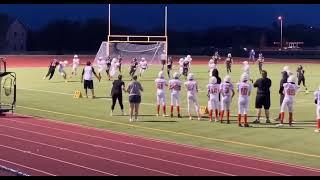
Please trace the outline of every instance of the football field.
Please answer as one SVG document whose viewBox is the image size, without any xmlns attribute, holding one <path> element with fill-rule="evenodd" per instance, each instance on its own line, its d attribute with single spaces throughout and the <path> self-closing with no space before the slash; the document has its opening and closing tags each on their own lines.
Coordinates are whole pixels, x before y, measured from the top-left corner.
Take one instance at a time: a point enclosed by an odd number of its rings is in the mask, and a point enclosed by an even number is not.
<svg viewBox="0 0 320 180">
<path fill-rule="evenodd" d="M 294 124 L 291 128 L 287 124 L 282 128 L 276 128 L 277 121 L 272 120 L 277 117 L 280 109 L 278 90 L 283 66 L 288 65 L 291 71 L 295 72 L 298 64 L 292 63 L 266 63 L 263 68 L 268 71 L 268 77 L 272 80 L 271 95 L 271 106 L 270 113 L 272 124 L 266 124 L 263 116 L 260 124 L 251 124 L 255 119 L 254 101 L 256 93 L 256 89 L 251 93 L 249 117 L 251 128 L 241 128 L 237 126 L 237 103 L 238 93 L 236 93 L 231 106 L 231 124 L 211 123 L 205 115 L 200 122 L 195 117 L 192 121 L 188 119 L 187 109 L 186 90 L 182 87 L 181 96 L 182 119 L 176 118 L 176 110 L 174 118 L 166 117 L 156 117 L 156 90 L 154 81 L 160 69 L 159 65 L 151 65 L 142 78 L 138 79 L 144 88 L 138 122 L 129 122 L 129 116 L 122 116 L 118 103 L 112 117 L 110 117 L 111 98 L 110 93 L 113 81 L 108 81 L 105 73 L 101 81 L 94 80 L 96 99 L 86 98 L 74 99 L 74 91 L 79 90 L 83 92 L 83 86 L 80 82 L 80 74 L 83 69 L 78 69 L 78 76 L 69 79 L 66 84 L 56 69 L 56 74 L 52 80 L 42 80 L 43 76 L 47 73 L 47 67 L 19 67 L 9 68 L 9 71 L 17 72 L 17 106 L 16 113 L 51 119 L 98 128 L 158 139 L 205 148 L 246 155 L 311 167 L 320 168 L 320 135 L 314 132 L 316 121 L 315 107 L 313 93 L 320 84 L 319 64 L 308 63 L 302 64 L 306 72 L 306 81 L 309 93 L 305 93 L 303 86 L 296 97 L 294 107 Z M 198 82 L 199 90 L 198 98 L 201 106 L 207 106 L 207 92 L 206 88 L 209 78 L 207 64 L 194 63 L 191 70 Z M 238 82 L 242 73 L 241 64 L 234 64 L 232 68 L 231 78 L 234 85 Z M 255 80 L 260 78 L 257 64 L 250 64 L 251 77 Z M 123 72 L 125 83 L 129 84 L 128 65 L 124 65 Z M 218 67 L 221 79 L 226 75 L 225 65 L 219 63 Z M 125 113 L 128 114 L 128 94 L 124 94 Z M 170 95 L 167 89 L 167 112 L 170 112 Z M 66 71 L 69 76 L 72 69 L 67 67 Z M 285 124 L 289 115 L 285 113 Z M 174 71 L 178 71 L 176 64 Z M 184 77 L 180 79 L 185 82 Z"/>
</svg>

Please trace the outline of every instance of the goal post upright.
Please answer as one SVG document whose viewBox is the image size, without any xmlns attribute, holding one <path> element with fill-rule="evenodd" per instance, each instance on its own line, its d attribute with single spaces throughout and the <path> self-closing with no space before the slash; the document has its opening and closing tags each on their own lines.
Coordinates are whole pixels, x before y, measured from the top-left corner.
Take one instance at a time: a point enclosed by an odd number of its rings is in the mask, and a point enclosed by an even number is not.
<svg viewBox="0 0 320 180">
<path fill-rule="evenodd" d="M 164 31 L 163 35 L 158 36 L 146 35 L 142 35 L 122 34 L 113 34 L 111 28 L 112 25 L 111 20 L 111 4 L 108 4 L 108 35 L 107 39 L 106 46 L 105 48 L 107 57 L 108 56 L 112 56 L 113 49 L 112 44 L 122 43 L 141 44 L 163 44 L 161 52 L 162 54 L 164 49 L 166 56 L 168 56 L 168 45 L 167 26 L 167 16 L 168 18 L 167 6 L 165 6 L 164 11 Z"/>
</svg>

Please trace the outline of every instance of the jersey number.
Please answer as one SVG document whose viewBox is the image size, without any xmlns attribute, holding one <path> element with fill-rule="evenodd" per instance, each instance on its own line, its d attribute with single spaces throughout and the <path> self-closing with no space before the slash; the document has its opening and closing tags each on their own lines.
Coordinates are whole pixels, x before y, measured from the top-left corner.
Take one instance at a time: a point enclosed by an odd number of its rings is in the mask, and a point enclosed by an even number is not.
<svg viewBox="0 0 320 180">
<path fill-rule="evenodd" d="M 246 87 L 242 87 L 240 91 L 241 91 L 241 95 L 244 96 L 246 96 L 248 92 L 248 88 Z"/>
</svg>

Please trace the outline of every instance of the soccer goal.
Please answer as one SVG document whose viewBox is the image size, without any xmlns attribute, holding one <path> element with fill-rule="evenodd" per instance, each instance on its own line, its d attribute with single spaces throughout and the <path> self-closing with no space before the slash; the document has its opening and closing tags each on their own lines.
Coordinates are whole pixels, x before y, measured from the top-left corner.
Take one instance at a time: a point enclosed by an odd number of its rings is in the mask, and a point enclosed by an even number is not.
<svg viewBox="0 0 320 180">
<path fill-rule="evenodd" d="M 163 36 L 152 36 L 130 35 L 115 35 L 111 34 L 111 10 L 109 4 L 109 33 L 107 39 L 107 41 L 103 41 L 101 44 L 94 61 L 95 65 L 97 62 L 99 57 L 106 59 L 107 57 L 114 58 L 121 56 L 123 60 L 123 63 L 127 63 L 131 61 L 132 58 L 137 58 L 139 61 L 143 56 L 148 62 L 148 64 L 156 64 L 160 62 L 160 58 L 162 54 L 165 54 L 165 57 L 167 57 L 168 49 L 167 25 L 167 7 L 165 7 L 165 31 Z"/>
</svg>

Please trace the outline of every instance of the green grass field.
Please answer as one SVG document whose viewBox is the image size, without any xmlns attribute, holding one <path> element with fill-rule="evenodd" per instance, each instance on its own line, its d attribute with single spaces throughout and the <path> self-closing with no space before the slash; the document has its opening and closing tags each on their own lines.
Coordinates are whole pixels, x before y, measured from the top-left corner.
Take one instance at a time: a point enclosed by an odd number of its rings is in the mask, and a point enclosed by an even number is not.
<svg viewBox="0 0 320 180">
<path fill-rule="evenodd" d="M 252 128 L 239 128 L 236 122 L 237 104 L 237 93 L 233 100 L 231 113 L 233 114 L 231 124 L 209 123 L 205 117 L 202 121 L 195 120 L 191 121 L 186 117 L 182 119 L 166 117 L 156 117 L 156 101 L 154 81 L 160 67 L 154 66 L 149 69 L 140 80 L 145 90 L 143 94 L 139 122 L 129 123 L 129 116 L 117 116 L 120 112 L 118 103 L 113 117 L 109 116 L 111 103 L 110 94 L 112 82 L 106 80 L 106 76 L 100 83 L 95 80 L 95 87 L 97 99 L 74 99 L 73 94 L 75 90 L 83 91 L 79 76 L 72 79 L 66 84 L 58 74 L 50 81 L 42 79 L 48 68 L 26 68 L 8 69 L 17 73 L 17 113 L 42 117 L 120 132 L 149 137 L 214 149 L 286 162 L 296 164 L 320 168 L 320 135 L 313 132 L 315 128 L 315 105 L 313 101 L 313 93 L 320 83 L 318 70 L 320 65 L 314 64 L 305 64 L 307 84 L 311 93 L 305 94 L 303 90 L 296 97 L 294 116 L 295 123 L 294 127 L 275 128 L 275 122 L 269 125 L 262 123 L 258 125 L 252 124 Z M 271 117 L 276 118 L 279 112 L 279 97 L 278 92 L 281 70 L 284 65 L 276 64 L 268 64 L 264 66 L 272 80 L 272 96 Z M 199 99 L 202 106 L 207 104 L 206 87 L 208 79 L 207 65 L 193 65 L 192 71 L 195 75 L 200 87 Z M 240 77 L 240 65 L 233 65 L 232 82 L 238 82 Z M 187 116 L 186 90 L 182 90 L 182 115 Z M 255 116 L 254 102 L 256 89 L 252 92 L 249 116 Z M 251 76 L 255 79 L 260 77 L 258 72 L 257 65 L 251 65 Z M 225 76 L 225 69 L 223 65 L 219 65 L 221 77 Z M 128 84 L 128 69 L 124 68 L 125 80 Z M 128 96 L 125 94 L 125 107 L 128 111 Z M 297 65 L 291 64 L 289 69 L 295 70 Z M 250 117 L 249 122 L 255 121 L 255 117 Z M 166 102 L 170 102 L 168 93 Z M 69 74 L 70 69 L 66 69 Z"/>
</svg>

